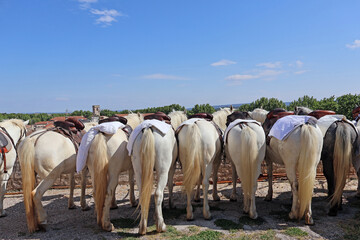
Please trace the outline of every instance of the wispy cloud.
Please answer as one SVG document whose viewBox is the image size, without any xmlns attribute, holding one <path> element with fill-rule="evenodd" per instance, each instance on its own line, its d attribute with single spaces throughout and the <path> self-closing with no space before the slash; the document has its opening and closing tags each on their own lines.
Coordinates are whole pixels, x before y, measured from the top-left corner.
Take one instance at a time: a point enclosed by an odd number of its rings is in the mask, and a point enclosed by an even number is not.
<svg viewBox="0 0 360 240">
<path fill-rule="evenodd" d="M 232 75 L 225 78 L 225 80 L 229 82 L 229 85 L 241 85 L 243 81 L 253 79 L 259 78 L 259 76 L 258 75 L 244 74 L 234 74 L 236 75 Z"/>
<path fill-rule="evenodd" d="M 190 80 L 189 78 L 181 77 L 182 76 L 169 75 L 158 73 L 159 74 L 154 74 L 142 76 L 143 79 L 147 79 L 160 80 Z"/>
<path fill-rule="evenodd" d="M 117 21 L 116 17 L 122 16 L 126 16 L 125 15 L 118 11 L 114 9 L 106 10 L 91 9 L 90 12 L 91 13 L 100 17 L 96 19 L 96 23 L 98 24 L 102 24 L 104 26 L 110 26 L 112 23 Z"/>
<path fill-rule="evenodd" d="M 257 64 L 256 66 L 270 68 L 280 68 L 282 67 L 282 63 L 278 61 L 279 62 L 266 62 Z"/>
<path fill-rule="evenodd" d="M 353 40 L 355 41 L 351 44 L 346 44 L 346 47 L 352 49 L 360 48 L 360 41 L 358 38 L 357 40 Z"/>
<path fill-rule="evenodd" d="M 217 66 L 225 66 L 229 65 L 236 64 L 236 62 L 230 60 L 224 59 L 222 60 L 221 60 L 217 62 L 215 62 L 209 65 L 216 67 Z"/>
<path fill-rule="evenodd" d="M 78 1 L 80 4 L 80 8 L 85 9 L 91 8 L 90 7 L 92 3 L 96 3 L 98 0 L 78 0 Z"/>
<path fill-rule="evenodd" d="M 302 61 L 298 60 L 296 61 L 296 65 L 298 68 L 302 68 L 304 63 Z"/>
</svg>

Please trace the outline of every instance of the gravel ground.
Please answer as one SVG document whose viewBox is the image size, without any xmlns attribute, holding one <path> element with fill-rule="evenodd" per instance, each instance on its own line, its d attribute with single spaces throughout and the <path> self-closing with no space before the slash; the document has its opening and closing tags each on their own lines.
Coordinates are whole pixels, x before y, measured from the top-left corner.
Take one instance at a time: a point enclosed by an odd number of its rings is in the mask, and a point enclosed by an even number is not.
<svg viewBox="0 0 360 240">
<path fill-rule="evenodd" d="M 257 193 L 256 204 L 259 217 L 257 221 L 250 220 L 242 213 L 242 200 L 240 183 L 238 186 L 238 202 L 230 202 L 231 184 L 219 184 L 220 202 L 212 201 L 212 197 L 209 193 L 212 220 L 207 221 L 202 218 L 202 203 L 194 203 L 194 221 L 186 221 L 186 202 L 179 186 L 174 187 L 176 209 L 169 210 L 167 204 L 167 192 L 165 192 L 165 201 L 164 216 L 168 229 L 167 233 L 157 234 L 154 230 L 152 217 L 149 218 L 148 234 L 140 238 L 146 239 L 177 238 L 198 234 L 205 230 L 210 230 L 221 232 L 221 238 L 260 239 L 357 239 L 360 207 L 360 200 L 355 198 L 355 192 L 357 185 L 357 180 L 352 180 L 347 183 L 344 193 L 344 207 L 337 217 L 327 217 L 328 208 L 326 199 L 326 180 L 317 180 L 312 206 L 315 225 L 311 227 L 304 225 L 304 220 L 298 221 L 290 221 L 287 216 L 291 207 L 291 197 L 290 186 L 286 180 L 276 180 L 274 186 L 274 197 L 272 202 L 264 201 L 267 191 L 267 182 L 259 182 Z M 134 221 L 138 215 L 130 205 L 127 197 L 128 189 L 127 185 L 119 185 L 116 191 L 118 208 L 111 211 L 111 219 L 116 229 L 112 232 L 104 232 L 96 225 L 96 218 L 93 210 L 84 212 L 78 207 L 72 211 L 67 209 L 68 189 L 53 189 L 46 192 L 43 198 L 43 204 L 48 214 L 48 226 L 46 232 L 37 232 L 33 234 L 28 234 L 27 229 L 22 194 L 5 196 L 4 203 L 8 216 L 0 219 L 0 239 L 105 239 L 138 238 L 137 231 L 137 225 Z M 75 189 L 75 204 L 79 207 L 80 189 Z M 93 201 L 91 197 L 92 189 L 88 189 L 87 193 L 90 204 L 93 208 Z M 153 205 L 149 215 L 153 216 Z"/>
</svg>

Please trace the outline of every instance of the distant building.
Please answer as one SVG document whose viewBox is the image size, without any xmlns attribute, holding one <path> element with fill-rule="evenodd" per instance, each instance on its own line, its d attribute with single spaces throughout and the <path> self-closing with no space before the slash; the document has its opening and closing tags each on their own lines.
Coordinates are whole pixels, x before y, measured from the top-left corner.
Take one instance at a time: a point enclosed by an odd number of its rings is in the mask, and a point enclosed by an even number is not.
<svg viewBox="0 0 360 240">
<path fill-rule="evenodd" d="M 93 111 L 93 115 L 91 121 L 94 122 L 98 122 L 100 118 L 100 105 L 93 105 L 92 107 Z"/>
</svg>

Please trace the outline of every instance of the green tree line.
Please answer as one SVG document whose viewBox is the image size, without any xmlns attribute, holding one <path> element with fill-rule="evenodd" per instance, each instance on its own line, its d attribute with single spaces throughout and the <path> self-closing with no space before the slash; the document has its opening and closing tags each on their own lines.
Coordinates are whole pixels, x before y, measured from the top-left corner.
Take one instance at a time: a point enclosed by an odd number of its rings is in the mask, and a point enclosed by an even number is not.
<svg viewBox="0 0 360 240">
<path fill-rule="evenodd" d="M 247 104 L 243 104 L 237 109 L 241 111 L 251 111 L 257 108 L 262 108 L 269 111 L 275 108 L 283 108 L 293 112 L 296 106 L 300 106 L 307 107 L 314 110 L 330 110 L 334 111 L 338 114 L 344 114 L 348 119 L 352 119 L 352 111 L 355 107 L 360 106 L 360 95 L 356 94 L 347 94 L 339 97 L 332 96 L 328 98 L 324 98 L 319 100 L 313 97 L 306 95 L 293 101 L 288 104 L 276 98 L 269 98 L 263 97 Z M 83 116 L 87 118 L 91 118 L 93 112 L 89 111 L 77 110 L 69 114 L 63 113 L 52 113 L 54 114 L 40 113 L 25 114 L 23 113 L 0 113 L 0 121 L 5 119 L 18 118 L 16 119 L 30 120 L 30 124 L 42 121 L 48 121 L 54 117 L 63 116 Z M 171 104 L 171 105 L 160 107 L 153 107 L 149 108 L 132 110 L 114 111 L 106 109 L 101 110 L 101 116 L 112 116 L 116 114 L 127 114 L 131 112 L 150 113 L 154 113 L 160 111 L 168 114 L 173 110 L 178 111 L 182 111 L 186 109 L 185 107 L 178 104 Z M 217 110 L 209 104 L 196 104 L 193 108 L 186 111 L 189 115 L 202 112 L 212 113 Z"/>
</svg>

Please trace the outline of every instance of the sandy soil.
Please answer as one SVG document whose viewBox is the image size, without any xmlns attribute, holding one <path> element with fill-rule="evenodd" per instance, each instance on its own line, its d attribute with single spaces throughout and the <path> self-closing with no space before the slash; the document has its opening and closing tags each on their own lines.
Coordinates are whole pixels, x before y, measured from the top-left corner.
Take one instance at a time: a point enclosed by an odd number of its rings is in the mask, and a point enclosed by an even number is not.
<svg viewBox="0 0 360 240">
<path fill-rule="evenodd" d="M 182 194 L 179 186 L 175 187 L 175 199 L 176 209 L 169 211 L 167 203 L 167 191 L 165 196 L 164 218 L 169 230 L 165 233 L 158 234 L 154 232 L 154 228 L 148 228 L 149 234 L 141 238 L 148 239 L 171 238 L 178 238 L 191 235 L 207 229 L 223 232 L 222 238 L 251 237 L 262 239 L 351 239 L 351 226 L 358 222 L 360 201 L 354 197 L 357 184 L 356 180 L 349 181 L 344 192 L 344 206 L 336 218 L 327 216 L 328 207 L 326 199 L 326 181 L 318 180 L 316 186 L 313 201 L 313 214 L 315 222 L 314 226 L 306 226 L 303 221 L 290 221 L 287 216 L 291 206 L 291 197 L 290 186 L 286 180 L 276 180 L 274 186 L 274 198 L 272 202 L 264 201 L 267 191 L 267 182 L 259 182 L 256 201 L 259 220 L 251 221 L 242 213 L 242 202 L 241 187 L 238 183 L 238 202 L 230 202 L 231 184 L 219 184 L 219 193 L 222 200 L 218 202 L 212 201 L 212 197 L 209 193 L 212 218 L 209 222 L 202 218 L 202 203 L 194 203 L 194 221 L 186 221 L 185 198 Z M 116 191 L 118 208 L 111 211 L 111 218 L 116 228 L 114 232 L 104 232 L 97 226 L 94 211 L 81 211 L 80 207 L 73 210 L 67 210 L 68 190 L 61 190 L 53 189 L 46 192 L 43 198 L 43 204 L 48 214 L 48 224 L 47 231 L 30 234 L 27 231 L 22 195 L 7 195 L 4 202 L 8 216 L 0 219 L 0 238 L 5 239 L 114 239 L 140 237 L 136 234 L 138 230 L 137 225 L 134 221 L 137 215 L 129 204 L 127 185 L 119 185 Z M 296 236 L 291 237 L 285 230 L 295 226 L 308 234 L 302 237 Z M 224 218 L 238 225 L 232 226 L 230 230 L 224 230 Z M 80 189 L 75 189 L 75 204 L 79 207 L 80 193 Z M 87 189 L 88 200 L 93 208 L 92 189 Z M 149 226 L 154 224 L 152 217 L 149 218 Z M 153 206 L 149 215 L 153 216 Z M 225 225 L 229 223 L 225 221 Z"/>
</svg>

